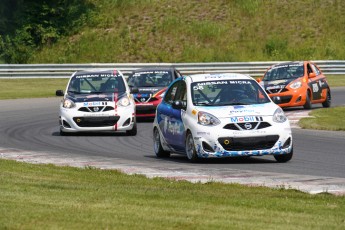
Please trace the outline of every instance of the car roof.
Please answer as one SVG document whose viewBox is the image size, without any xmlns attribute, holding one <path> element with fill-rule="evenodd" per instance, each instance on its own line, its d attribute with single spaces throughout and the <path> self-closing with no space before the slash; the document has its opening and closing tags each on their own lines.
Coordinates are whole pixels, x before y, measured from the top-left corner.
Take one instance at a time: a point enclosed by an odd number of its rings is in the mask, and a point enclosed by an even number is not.
<svg viewBox="0 0 345 230">
<path fill-rule="evenodd" d="M 277 66 L 292 65 L 303 65 L 304 63 L 304 61 L 292 61 L 290 62 L 284 62 L 273 65 L 273 66 Z"/>
<path fill-rule="evenodd" d="M 93 73 L 118 73 L 122 74 L 121 71 L 120 71 L 116 69 L 91 69 L 89 70 L 83 70 L 75 72 L 75 74 L 79 75 Z"/>
<path fill-rule="evenodd" d="M 248 75 L 237 73 L 217 73 L 213 74 L 198 74 L 186 76 L 187 77 L 191 78 L 192 82 L 197 82 L 215 80 L 253 80 L 253 78 Z"/>
<path fill-rule="evenodd" d="M 175 68 L 171 66 L 167 67 L 147 67 L 134 70 L 133 69 L 133 73 L 138 72 L 154 71 L 173 71 Z"/>
</svg>

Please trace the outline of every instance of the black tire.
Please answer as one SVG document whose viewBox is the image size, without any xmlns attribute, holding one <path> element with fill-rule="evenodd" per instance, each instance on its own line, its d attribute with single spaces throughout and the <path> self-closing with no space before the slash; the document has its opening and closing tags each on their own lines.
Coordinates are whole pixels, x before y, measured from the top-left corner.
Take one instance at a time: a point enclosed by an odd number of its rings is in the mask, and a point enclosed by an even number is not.
<svg viewBox="0 0 345 230">
<path fill-rule="evenodd" d="M 309 92 L 307 92 L 306 97 L 306 103 L 303 105 L 304 109 L 311 109 L 312 107 L 312 105 L 310 97 Z"/>
<path fill-rule="evenodd" d="M 329 108 L 331 105 L 331 95 L 330 90 L 327 90 L 327 95 L 326 99 L 322 104 L 323 107 L 325 108 Z"/>
<path fill-rule="evenodd" d="M 186 138 L 185 145 L 185 149 L 187 157 L 189 161 L 194 163 L 199 161 L 199 158 L 196 151 L 194 143 L 193 134 L 192 136 L 191 132 L 188 132 Z"/>
<path fill-rule="evenodd" d="M 131 130 L 127 130 L 126 133 L 126 135 L 131 136 L 135 136 L 137 133 L 137 124 L 135 121 L 133 128 Z"/>
<path fill-rule="evenodd" d="M 159 132 L 157 128 L 154 128 L 153 133 L 153 147 L 156 157 L 161 158 L 166 158 L 170 157 L 170 152 L 164 150 L 161 144 L 160 136 Z"/>
<path fill-rule="evenodd" d="M 274 159 L 275 158 L 277 162 L 282 163 L 283 163 L 287 162 L 291 160 L 293 155 L 293 147 L 291 151 L 289 154 L 278 155 L 274 155 Z"/>
<path fill-rule="evenodd" d="M 71 136 L 72 134 L 68 132 L 65 132 L 60 129 L 60 136 Z"/>
</svg>

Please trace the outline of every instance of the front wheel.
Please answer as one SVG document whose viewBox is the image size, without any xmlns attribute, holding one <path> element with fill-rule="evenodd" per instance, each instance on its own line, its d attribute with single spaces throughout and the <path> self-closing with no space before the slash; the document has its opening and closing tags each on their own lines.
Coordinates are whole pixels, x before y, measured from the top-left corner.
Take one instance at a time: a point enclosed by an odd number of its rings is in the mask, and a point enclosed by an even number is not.
<svg viewBox="0 0 345 230">
<path fill-rule="evenodd" d="M 187 157 L 190 162 L 197 162 L 199 159 L 195 148 L 193 136 L 189 131 L 186 138 L 185 146 L 186 152 Z"/>
<path fill-rule="evenodd" d="M 153 143 L 154 151 L 157 157 L 160 158 L 166 158 L 170 157 L 170 152 L 164 150 L 161 144 L 160 136 L 159 132 L 157 128 L 154 128 L 153 135 Z"/>
<path fill-rule="evenodd" d="M 136 122 L 135 122 L 132 129 L 131 130 L 127 130 L 126 133 L 126 135 L 131 136 L 135 136 L 137 133 L 137 126 Z"/>
<path fill-rule="evenodd" d="M 327 95 L 326 99 L 322 104 L 323 107 L 327 108 L 331 106 L 331 95 L 330 90 L 327 90 Z"/>
<path fill-rule="evenodd" d="M 305 108 L 303 109 L 311 109 L 312 107 L 311 99 L 309 93 L 310 92 L 307 92 L 306 99 L 306 101 L 303 107 Z"/>
<path fill-rule="evenodd" d="M 277 162 L 282 163 L 283 163 L 287 162 L 291 160 L 293 155 L 293 148 L 292 148 L 290 153 L 288 154 L 278 155 L 274 155 L 274 159 L 275 158 Z"/>
</svg>

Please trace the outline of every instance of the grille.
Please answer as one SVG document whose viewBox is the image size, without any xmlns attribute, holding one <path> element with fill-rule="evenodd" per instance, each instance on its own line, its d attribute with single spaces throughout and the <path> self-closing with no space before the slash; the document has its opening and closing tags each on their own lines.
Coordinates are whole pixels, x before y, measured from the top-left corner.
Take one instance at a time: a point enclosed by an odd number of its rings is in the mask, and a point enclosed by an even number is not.
<svg viewBox="0 0 345 230">
<path fill-rule="evenodd" d="M 281 89 L 277 88 L 279 89 L 274 89 L 266 90 L 266 91 L 268 94 L 281 93 L 289 91 L 285 88 Z"/>
<path fill-rule="evenodd" d="M 244 151 L 257 150 L 268 149 L 272 148 L 279 138 L 279 135 L 267 135 L 269 136 L 249 137 L 242 137 L 238 138 L 228 137 L 224 137 L 218 138 L 219 143 L 220 143 L 225 150 L 232 151 Z"/>
<path fill-rule="evenodd" d="M 272 126 L 267 122 L 248 122 L 246 123 L 230 123 L 226 125 L 223 127 L 224 129 L 235 130 L 244 130 L 261 129 L 266 128 Z M 246 126 L 246 124 L 250 124 L 251 126 L 251 128 L 247 129 Z"/>
<path fill-rule="evenodd" d="M 101 117 L 74 117 L 73 119 L 76 124 L 80 127 L 103 127 L 112 126 L 116 125 L 116 124 L 120 117 L 118 116 L 103 116 Z"/>
<path fill-rule="evenodd" d="M 156 112 L 156 107 L 154 106 L 136 106 L 136 113 L 141 114 L 151 114 Z"/>
<path fill-rule="evenodd" d="M 79 111 L 86 112 L 102 112 L 114 110 L 114 107 L 108 106 L 97 106 L 95 107 L 82 107 L 77 110 Z M 96 107 L 96 111 L 95 110 Z"/>
<path fill-rule="evenodd" d="M 292 97 L 293 96 L 281 96 L 283 97 L 279 97 L 281 98 L 281 102 L 278 104 L 289 103 Z"/>
</svg>

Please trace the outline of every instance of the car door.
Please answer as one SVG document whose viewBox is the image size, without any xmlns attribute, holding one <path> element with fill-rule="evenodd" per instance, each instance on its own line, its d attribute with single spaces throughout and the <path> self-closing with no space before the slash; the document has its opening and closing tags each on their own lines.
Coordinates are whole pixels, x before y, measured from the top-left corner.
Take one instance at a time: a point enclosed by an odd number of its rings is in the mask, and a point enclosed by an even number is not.
<svg viewBox="0 0 345 230">
<path fill-rule="evenodd" d="M 178 80 L 171 85 L 168 90 L 165 96 L 163 102 L 159 106 L 157 113 L 159 125 L 161 131 L 167 144 L 177 152 L 184 152 L 184 137 L 185 135 L 184 126 L 181 115 L 185 110 L 173 108 L 173 104 L 175 101 L 183 99 L 186 92 L 186 83 L 182 80 Z"/>
<path fill-rule="evenodd" d="M 322 78 L 323 78 L 321 73 L 316 66 L 311 63 L 309 63 L 307 67 L 308 73 L 308 77 L 312 73 L 316 74 L 315 75 L 315 77 L 309 77 L 309 82 L 308 83 L 309 86 L 312 92 L 312 100 L 317 100 L 321 99 L 322 88 Z"/>
</svg>

